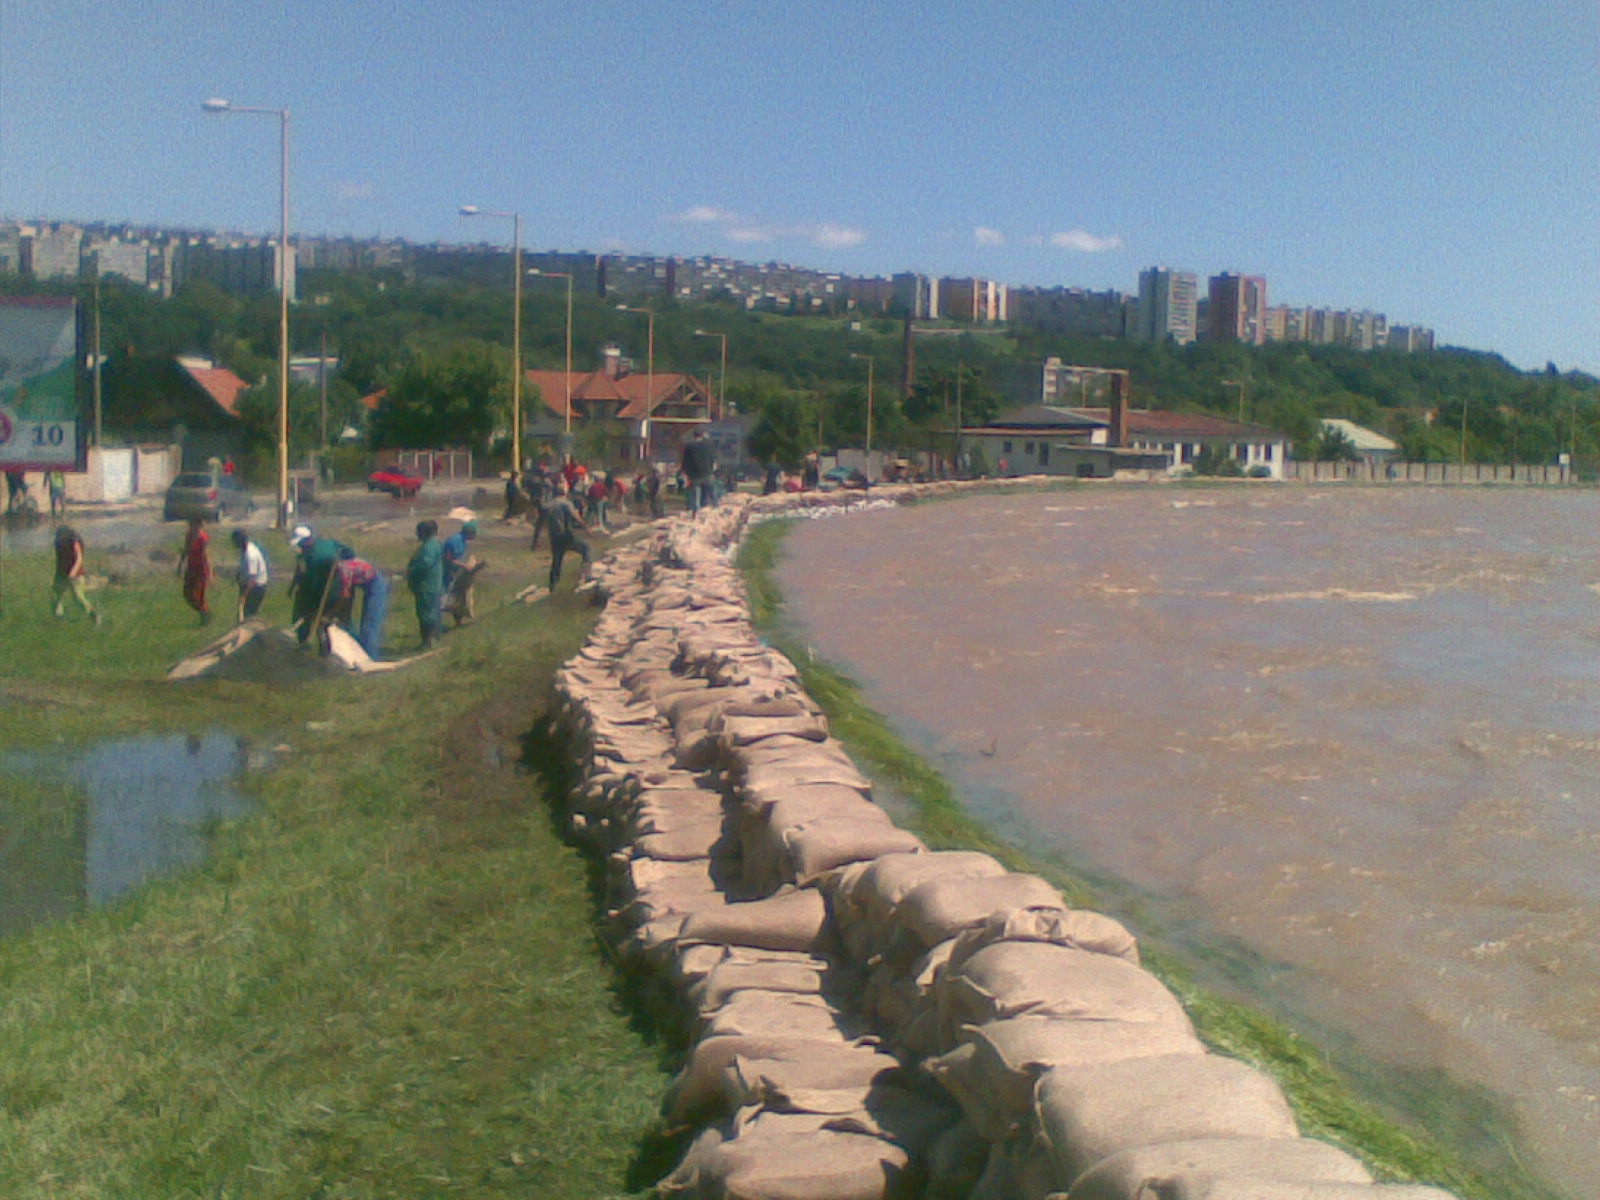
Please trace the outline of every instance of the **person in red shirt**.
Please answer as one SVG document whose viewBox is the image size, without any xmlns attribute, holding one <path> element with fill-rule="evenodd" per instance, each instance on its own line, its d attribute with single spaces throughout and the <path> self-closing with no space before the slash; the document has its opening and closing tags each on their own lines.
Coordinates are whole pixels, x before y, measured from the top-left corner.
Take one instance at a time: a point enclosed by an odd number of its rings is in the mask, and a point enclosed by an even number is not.
<svg viewBox="0 0 1600 1200">
<path fill-rule="evenodd" d="M 198 613 L 201 626 L 210 622 L 211 615 L 206 596 L 208 586 L 213 576 L 208 549 L 209 539 L 200 517 L 192 517 L 189 521 L 183 548 L 179 558 L 178 573 L 182 581 L 183 599 Z"/>
<path fill-rule="evenodd" d="M 54 613 L 57 618 L 65 617 L 64 600 L 69 592 L 95 625 L 100 624 L 100 615 L 95 611 L 86 594 L 86 575 L 83 542 L 71 527 L 62 525 L 57 529 L 54 542 L 55 558 L 55 573 L 52 588 Z"/>
</svg>

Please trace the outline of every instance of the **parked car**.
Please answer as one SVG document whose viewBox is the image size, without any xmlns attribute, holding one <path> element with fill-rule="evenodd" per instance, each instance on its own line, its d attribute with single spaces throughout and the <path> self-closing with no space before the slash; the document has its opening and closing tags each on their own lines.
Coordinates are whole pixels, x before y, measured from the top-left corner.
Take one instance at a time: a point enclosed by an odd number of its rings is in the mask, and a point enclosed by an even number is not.
<svg viewBox="0 0 1600 1200">
<path fill-rule="evenodd" d="M 835 467 L 822 474 L 819 483 L 819 490 L 826 491 L 844 488 L 857 489 L 867 489 L 871 483 L 862 472 L 855 468 Z"/>
<path fill-rule="evenodd" d="M 235 476 L 215 476 L 206 472 L 185 472 L 174 478 L 165 495 L 163 507 L 164 520 L 186 520 L 196 516 L 209 521 L 218 521 L 224 515 L 236 518 L 249 515 L 256 507 L 248 488 Z"/>
<path fill-rule="evenodd" d="M 405 498 L 414 496 L 421 490 L 424 480 L 397 467 L 386 467 L 373 472 L 369 477 L 367 483 L 369 491 L 384 491 L 395 497 Z"/>
</svg>

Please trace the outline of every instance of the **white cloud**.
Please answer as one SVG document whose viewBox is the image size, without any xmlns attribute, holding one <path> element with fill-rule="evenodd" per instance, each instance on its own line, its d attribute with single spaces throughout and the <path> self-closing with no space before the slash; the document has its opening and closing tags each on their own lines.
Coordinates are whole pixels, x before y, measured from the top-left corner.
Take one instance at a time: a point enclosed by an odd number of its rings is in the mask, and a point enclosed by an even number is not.
<svg viewBox="0 0 1600 1200">
<path fill-rule="evenodd" d="M 804 239 L 819 247 L 833 249 L 860 245 L 868 239 L 864 230 L 831 222 L 779 225 L 764 224 L 711 205 L 696 205 L 684 211 L 666 218 L 674 223 L 714 225 L 721 226 L 721 232 L 731 241 L 743 244 L 757 244 L 789 239 Z"/>
<path fill-rule="evenodd" d="M 832 223 L 824 223 L 813 230 L 809 235 L 813 243 L 819 247 L 831 249 L 851 247 L 864 243 L 867 239 L 867 233 L 859 228 L 847 227 Z"/>
<path fill-rule="evenodd" d="M 1075 229 L 1070 231 L 1053 233 L 1048 238 L 1049 244 L 1060 249 L 1084 253 L 1098 253 L 1121 249 L 1124 243 L 1120 235 L 1098 236 L 1081 229 Z"/>
<path fill-rule="evenodd" d="M 688 209 L 669 218 L 673 222 L 695 224 L 724 224 L 738 221 L 739 217 L 734 213 L 709 205 L 693 205 Z"/>
<path fill-rule="evenodd" d="M 973 233 L 974 245 L 981 247 L 993 247 L 1004 246 L 1006 239 L 1002 231 L 988 227 L 979 226 L 974 228 Z"/>
<path fill-rule="evenodd" d="M 340 200 L 355 200 L 372 198 L 375 190 L 371 181 L 342 180 L 334 183 L 333 190 L 335 197 Z"/>
</svg>

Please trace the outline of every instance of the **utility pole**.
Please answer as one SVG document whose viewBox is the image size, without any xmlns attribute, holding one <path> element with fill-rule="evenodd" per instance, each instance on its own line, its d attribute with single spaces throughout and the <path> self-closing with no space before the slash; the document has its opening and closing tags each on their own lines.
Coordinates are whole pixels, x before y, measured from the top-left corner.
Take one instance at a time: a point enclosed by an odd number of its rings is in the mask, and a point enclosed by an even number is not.
<svg viewBox="0 0 1600 1200">
<path fill-rule="evenodd" d="M 94 286 L 93 365 L 92 379 L 93 387 L 93 445 L 97 448 L 101 446 L 103 431 L 103 404 L 101 358 L 101 300 L 100 281 L 97 269 Z"/>
<path fill-rule="evenodd" d="M 321 334 L 321 340 L 319 362 L 320 420 L 320 446 L 325 450 L 328 445 L 328 391 L 327 368 L 327 332 L 325 327 Z"/>
</svg>

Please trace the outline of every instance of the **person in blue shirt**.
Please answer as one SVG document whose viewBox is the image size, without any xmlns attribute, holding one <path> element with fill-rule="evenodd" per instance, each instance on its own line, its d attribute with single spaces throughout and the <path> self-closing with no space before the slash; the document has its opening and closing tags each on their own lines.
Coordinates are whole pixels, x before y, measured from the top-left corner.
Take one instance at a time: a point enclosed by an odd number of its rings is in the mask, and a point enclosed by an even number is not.
<svg viewBox="0 0 1600 1200">
<path fill-rule="evenodd" d="M 475 520 L 466 520 L 458 530 L 443 542 L 442 550 L 445 596 L 442 608 L 452 616 L 457 628 L 474 619 L 474 581 L 479 562 L 470 550 L 470 542 L 476 537 L 477 528 Z"/>
</svg>

